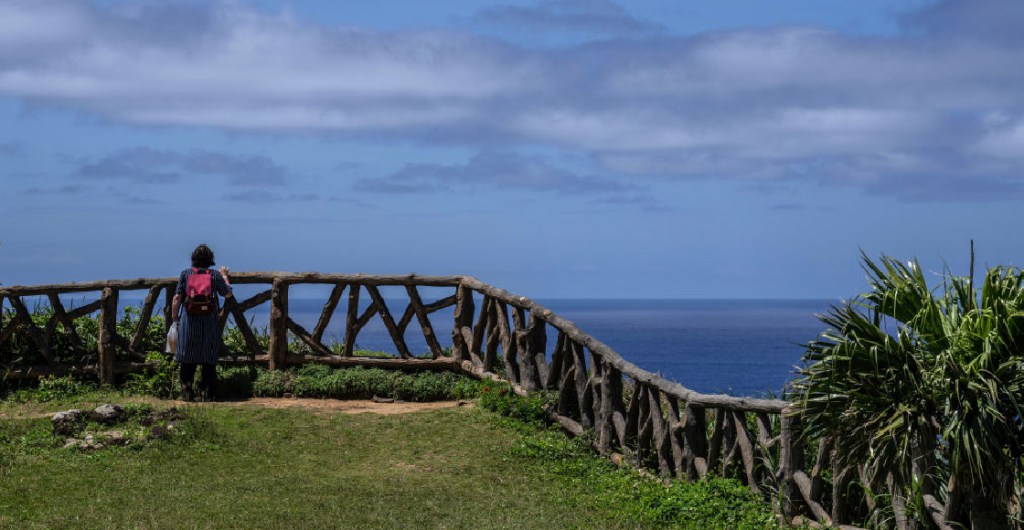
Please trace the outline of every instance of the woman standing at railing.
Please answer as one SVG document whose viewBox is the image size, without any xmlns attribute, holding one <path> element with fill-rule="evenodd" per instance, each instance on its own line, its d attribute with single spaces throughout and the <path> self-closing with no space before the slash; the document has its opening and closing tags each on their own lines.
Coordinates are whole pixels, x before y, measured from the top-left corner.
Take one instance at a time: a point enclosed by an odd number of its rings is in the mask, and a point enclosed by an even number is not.
<svg viewBox="0 0 1024 530">
<path fill-rule="evenodd" d="M 202 365 L 198 396 L 201 401 L 212 400 L 215 396 L 217 379 L 216 368 L 222 341 L 218 319 L 219 307 L 217 295 L 228 297 L 232 296 L 227 267 L 221 266 L 219 271 L 210 269 L 215 264 L 213 251 L 206 244 L 200 244 L 193 252 L 191 257 L 192 267 L 181 272 L 172 304 L 172 318 L 178 329 L 178 339 L 175 359 L 180 365 L 181 395 L 183 400 L 192 401 L 196 396 L 193 390 L 193 383 L 198 365 Z"/>
</svg>

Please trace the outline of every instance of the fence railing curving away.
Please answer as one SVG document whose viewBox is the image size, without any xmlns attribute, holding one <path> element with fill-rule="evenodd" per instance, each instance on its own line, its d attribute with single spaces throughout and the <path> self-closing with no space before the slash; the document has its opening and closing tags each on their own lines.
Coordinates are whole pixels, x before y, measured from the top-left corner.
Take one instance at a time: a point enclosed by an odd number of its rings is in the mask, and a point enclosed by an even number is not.
<svg viewBox="0 0 1024 530">
<path fill-rule="evenodd" d="M 222 329 L 232 322 L 244 345 L 243 351 L 227 352 L 222 363 L 260 362 L 273 369 L 309 362 L 415 369 L 444 369 L 510 382 L 519 393 L 545 391 L 557 397 L 550 417 L 576 436 L 591 432 L 597 451 L 663 476 L 694 480 L 711 474 L 741 479 L 751 490 L 776 500 L 779 513 L 790 523 L 813 522 L 833 526 L 861 518 L 875 503 L 873 495 L 851 494 L 859 478 L 857 470 L 835 469 L 829 440 L 804 440 L 787 401 L 701 394 L 634 365 L 606 345 L 539 304 L 467 276 L 442 276 L 252 272 L 230 274 L 233 285 L 255 284 L 265 288 L 244 300 L 226 299 L 219 316 Z M 166 333 L 176 277 L 49 285 L 0 287 L 0 369 L 9 378 L 24 378 L 50 374 L 94 374 L 103 382 L 113 382 L 117 375 L 148 369 L 145 357 L 154 315 L 162 315 Z M 289 288 L 312 283 L 331 287 L 316 324 L 308 331 L 289 315 Z M 360 357 L 354 350 L 358 334 L 374 316 L 382 322 L 398 353 L 394 358 Z M 140 313 L 127 329 L 118 319 L 118 299 L 124 292 L 146 292 Z M 454 305 L 451 349 L 446 351 L 434 331 L 430 315 Z M 344 301 L 344 341 L 333 348 L 324 343 L 324 333 Z M 247 314 L 269 303 L 268 341 L 252 331 Z M 398 315 L 379 291 L 385 286 L 403 286 L 409 301 Z M 429 352 L 414 356 L 405 340 L 414 319 Z M 12 359 L 10 344 L 24 340 L 38 352 L 37 359 Z M 50 310 L 45 322 L 34 320 L 25 298 L 43 298 Z M 60 295 L 94 292 L 95 300 L 67 310 Z M 98 313 L 95 336 L 80 336 L 75 321 Z M 426 304 L 420 295 L 419 287 L 451 288 L 451 294 Z M 54 341 L 60 340 L 78 354 L 69 362 L 54 355 Z M 289 352 L 289 343 L 303 343 L 305 353 Z M 370 303 L 359 304 L 364 295 Z"/>
</svg>

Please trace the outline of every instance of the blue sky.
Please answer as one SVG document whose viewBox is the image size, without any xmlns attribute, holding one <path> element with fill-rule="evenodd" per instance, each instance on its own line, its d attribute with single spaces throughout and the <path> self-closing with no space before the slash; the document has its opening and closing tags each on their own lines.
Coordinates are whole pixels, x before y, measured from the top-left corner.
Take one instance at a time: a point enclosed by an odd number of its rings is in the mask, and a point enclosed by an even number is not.
<svg viewBox="0 0 1024 530">
<path fill-rule="evenodd" d="M 575 0 L 502 1 L 290 1 L 172 2 L 12 0 L 0 6 L 0 281 L 7 285 L 176 274 L 198 242 L 207 242 L 232 269 L 471 275 L 533 297 L 841 298 L 865 288 L 858 252 L 920 258 L 926 269 L 967 271 L 969 240 L 977 241 L 979 265 L 1021 265 L 1024 175 L 1024 3 L 1009 0 L 725 1 L 716 2 Z"/>
</svg>

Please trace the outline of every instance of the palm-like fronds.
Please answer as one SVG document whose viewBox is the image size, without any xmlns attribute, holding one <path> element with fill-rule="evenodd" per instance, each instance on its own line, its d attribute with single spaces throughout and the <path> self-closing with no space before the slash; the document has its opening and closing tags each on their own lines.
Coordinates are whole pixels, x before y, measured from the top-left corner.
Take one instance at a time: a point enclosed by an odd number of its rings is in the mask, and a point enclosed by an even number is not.
<svg viewBox="0 0 1024 530">
<path fill-rule="evenodd" d="M 877 486 L 888 478 L 904 489 L 931 476 L 944 485 L 951 476 L 966 497 L 1004 505 L 1014 478 L 1020 475 L 1024 444 L 1021 409 L 1024 402 L 1024 272 L 1000 267 L 987 272 L 979 297 L 968 278 L 946 275 L 940 290 L 932 292 L 919 265 L 882 257 L 878 263 L 862 256 L 871 290 L 854 300 L 832 307 L 820 319 L 829 329 L 808 345 L 800 378 L 794 385 L 807 437 L 834 436 L 839 457 L 850 464 L 867 465 Z"/>
</svg>

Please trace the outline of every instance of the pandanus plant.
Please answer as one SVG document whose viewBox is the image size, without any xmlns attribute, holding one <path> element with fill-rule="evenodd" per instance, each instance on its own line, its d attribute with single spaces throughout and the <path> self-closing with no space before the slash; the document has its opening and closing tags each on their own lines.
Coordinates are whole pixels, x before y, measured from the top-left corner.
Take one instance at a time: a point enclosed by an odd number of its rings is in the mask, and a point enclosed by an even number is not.
<svg viewBox="0 0 1024 530">
<path fill-rule="evenodd" d="M 1024 271 L 1000 266 L 988 271 L 979 293 L 970 276 L 941 275 L 941 284 L 933 290 L 916 260 L 905 264 L 884 255 L 876 262 L 862 255 L 871 290 L 818 316 L 829 329 L 809 344 L 794 388 L 805 436 L 811 439 L 831 437 L 839 469 L 858 469 L 867 491 L 889 493 L 897 527 L 944 526 L 980 529 L 1020 527 L 1020 485 L 1024 466 L 1024 434 L 1021 409 L 1024 404 Z"/>
</svg>

